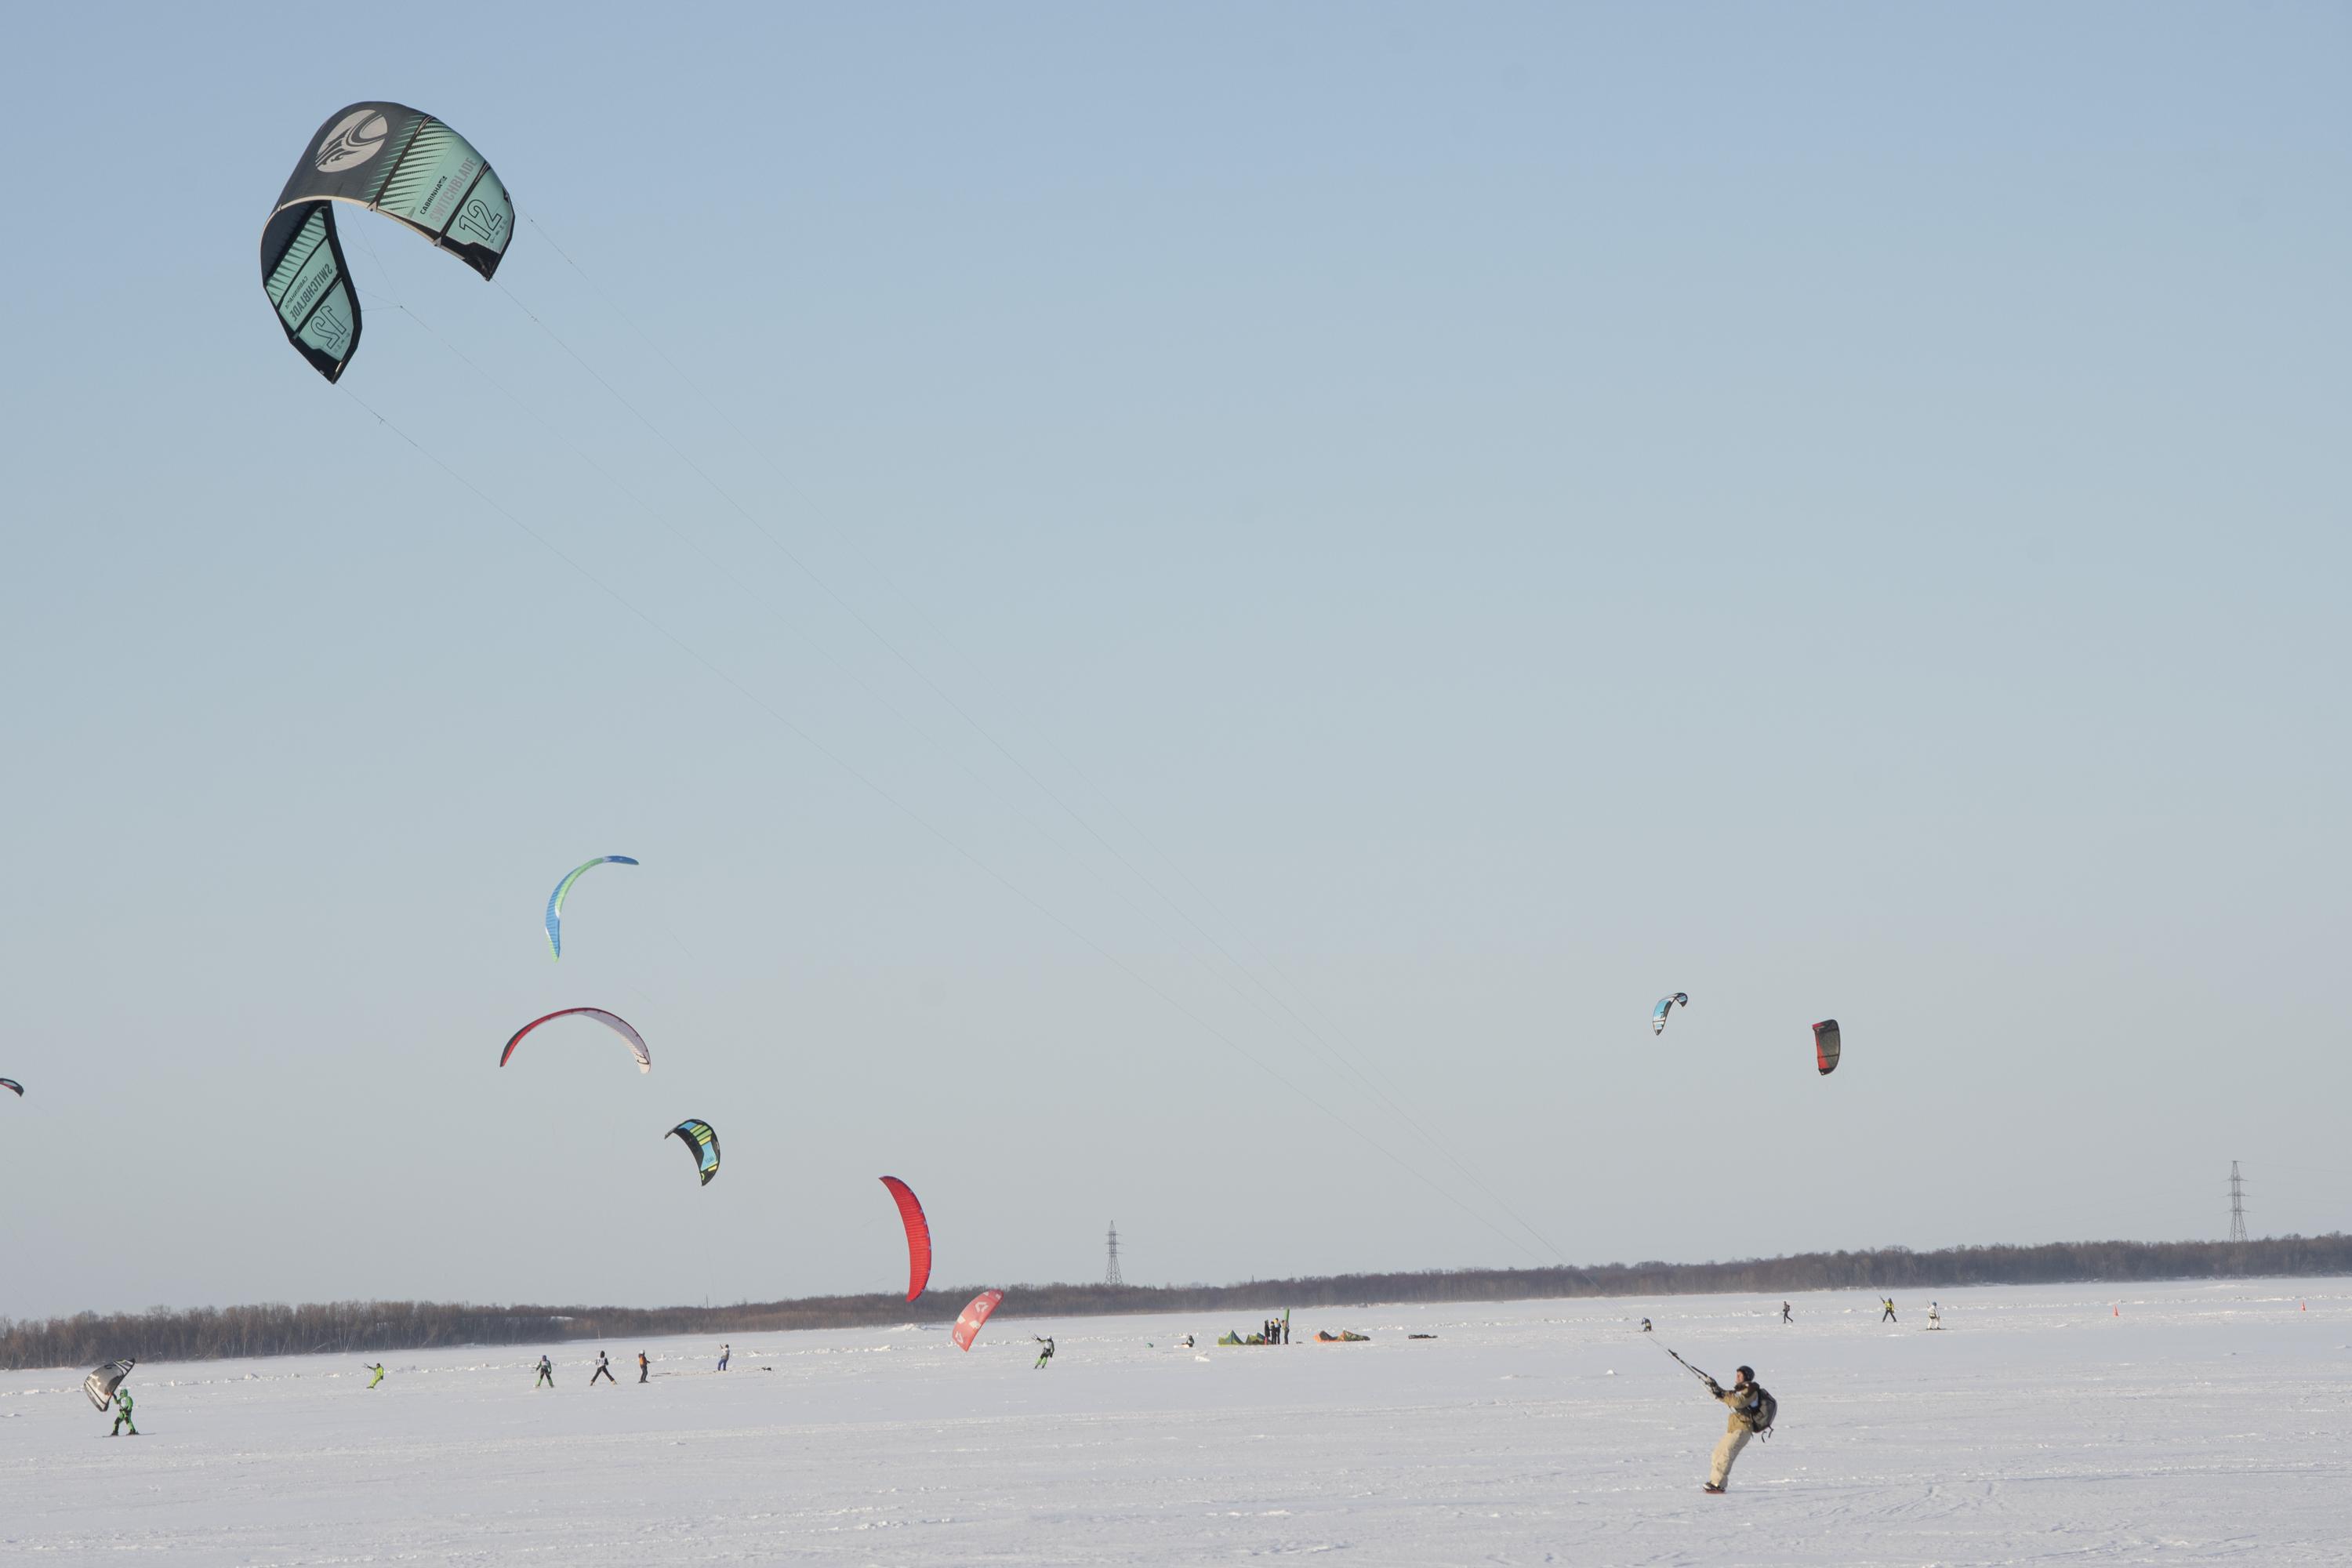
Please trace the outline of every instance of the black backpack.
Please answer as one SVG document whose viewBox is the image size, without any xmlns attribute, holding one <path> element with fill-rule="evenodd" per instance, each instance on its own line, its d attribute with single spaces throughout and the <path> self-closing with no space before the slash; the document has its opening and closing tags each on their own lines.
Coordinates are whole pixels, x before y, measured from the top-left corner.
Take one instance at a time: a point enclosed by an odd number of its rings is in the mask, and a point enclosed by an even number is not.
<svg viewBox="0 0 2352 1568">
<path fill-rule="evenodd" d="M 1751 1384 L 1756 1402 L 1747 1416 L 1750 1432 L 1760 1437 L 1769 1434 L 1777 1418 L 1777 1399 L 1760 1384 Z"/>
</svg>

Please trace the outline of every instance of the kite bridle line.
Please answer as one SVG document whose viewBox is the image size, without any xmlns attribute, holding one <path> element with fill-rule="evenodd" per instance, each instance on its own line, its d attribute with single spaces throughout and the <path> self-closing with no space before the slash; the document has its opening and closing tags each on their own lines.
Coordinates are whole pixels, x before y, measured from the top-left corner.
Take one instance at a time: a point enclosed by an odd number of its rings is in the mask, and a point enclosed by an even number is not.
<svg viewBox="0 0 2352 1568">
<path fill-rule="evenodd" d="M 786 731 L 794 735 L 818 754 L 833 763 L 884 802 L 906 816 L 929 836 L 936 839 L 988 879 L 1003 889 L 1016 900 L 1024 904 L 1117 969 L 1128 978 L 1157 997 L 1164 1005 L 1264 1072 L 1328 1118 L 1333 1121 L 1358 1139 L 1380 1153 L 1495 1233 L 1507 1244 L 1524 1247 L 1525 1244 L 1520 1242 L 1485 1214 L 1450 1189 L 1431 1177 L 1402 1156 L 1318 1098 L 1299 1083 L 1286 1075 L 1261 1053 L 1250 1050 L 1231 1035 L 1213 1023 L 1199 1011 L 1171 992 L 1083 929 L 1069 917 L 1064 916 L 1054 908 L 1047 905 L 989 860 L 983 859 L 929 817 L 917 810 L 900 796 L 892 793 L 870 774 L 855 764 L 841 752 L 829 746 L 803 726 L 789 717 L 772 702 L 758 694 L 740 678 L 730 672 L 668 626 L 637 605 L 555 542 L 548 536 L 523 521 L 517 513 L 492 500 L 489 495 L 434 452 L 426 448 L 405 430 L 393 422 L 352 390 L 338 384 L 337 390 L 343 392 L 348 398 L 381 426 L 445 473 L 454 481 L 468 491 L 489 510 L 501 517 L 543 549 L 562 561 L 584 581 L 590 584 L 734 691 L 749 704 L 764 713 Z M 549 328 L 512 291 L 502 289 L 509 300 L 555 342 L 601 382 L 604 379 Z M 670 439 L 616 392 L 613 395 L 627 407 L 690 467 L 698 467 L 672 443 Z M 714 481 L 710 481 L 712 489 L 728 500 L 756 528 L 760 526 L 756 519 Z M 1520 1219 L 1519 1224 L 1561 1258 L 1563 1265 L 1567 1263 L 1566 1254 Z M 580 451 L 576 445 L 559 436 L 564 445 L 599 472 L 604 472 L 603 468 Z M 1037 826 L 1034 819 L 1020 812 L 998 792 L 992 788 L 991 792 L 1018 816 L 1028 821 L 1033 827 Z M 706 551 L 697 549 L 696 552 L 710 563 L 714 569 L 723 573 L 724 567 Z M 404 312 L 421 326 L 426 325 L 415 312 L 402 308 Z M 822 655 L 824 651 L 823 645 L 806 637 L 803 637 Z M 877 693 L 876 700 L 891 711 L 898 711 Z M 1194 959 L 1216 973 L 1213 965 L 1210 964 L 1195 952 Z M 503 392 L 507 390 L 484 373 L 482 377 Z M 1238 984 L 1227 977 L 1225 983 L 1229 988 L 1240 991 Z M 616 488 L 635 500 L 635 494 L 616 483 Z M 650 508 L 640 502 L 640 508 L 650 516 L 656 516 Z M 453 355 L 470 364 L 470 361 L 452 348 Z M 906 721 L 918 734 L 925 733 L 919 727 L 913 724 L 912 721 Z M 871 693 L 872 689 L 853 676 L 852 679 Z M 538 422 L 553 431 L 541 417 Z M 669 526 L 668 531 L 677 535 L 677 530 Z M 1539 1263 L 1542 1255 L 1538 1252 L 1535 1254 Z M 509 399 L 514 398 L 514 394 L 507 393 Z M 753 594 L 754 602 L 759 603 L 757 595 Z M 1509 1212 L 1507 1204 L 1503 1206 Z M 746 587 L 745 592 L 753 592 Z"/>
<path fill-rule="evenodd" d="M 1255 984 L 1258 991 L 1273 1001 L 1300 1029 L 1303 1042 L 1309 1043 L 1318 1055 L 1354 1074 L 1369 1089 L 1406 1124 L 1410 1126 L 1445 1158 L 1465 1177 L 1564 1266 L 1570 1266 L 1566 1252 L 1526 1220 L 1505 1196 L 1498 1192 L 1457 1155 L 1449 1146 L 1370 1077 L 1367 1077 L 1363 1068 L 1304 1018 L 1279 994 L 1235 957 L 1224 945 L 1172 898 L 1142 868 L 1137 866 L 1072 804 L 1045 781 L 994 732 L 976 718 L 921 665 L 918 664 L 799 553 L 791 549 L 777 533 L 750 510 L 656 425 L 600 372 L 550 327 L 519 296 L 500 284 L 510 301 L 561 349 L 587 371 L 604 389 L 682 462 L 698 475 L 717 497 L 742 517 L 768 543 L 845 611 L 870 636 L 926 686 L 969 727 L 990 742 L 990 744 L 1047 797 L 1051 799 L 1131 874 L 1222 954 L 1225 960 Z M 529 223 L 584 283 L 586 283 L 610 310 L 649 347 L 682 384 L 693 390 L 745 449 L 756 456 L 781 482 L 798 491 L 804 508 L 814 509 L 814 500 L 795 479 L 784 472 L 766 448 L 751 440 L 729 414 L 722 400 L 715 397 L 676 363 L 664 345 L 625 310 L 597 279 L 591 276 L 531 213 L 514 206 L 518 223 Z M 1522 1247 L 1525 1245 L 1497 1226 L 1485 1215 L 1471 1207 L 1400 1156 L 1386 1149 L 1313 1099 L 1305 1089 L 1268 1069 L 1275 1078 L 1334 1121 L 1341 1121 L 1344 1127 L 1496 1232 L 1507 1243 Z M 1254 995 L 1179 937 L 1178 945 L 1278 1029 L 1282 1024 Z M 867 567 L 919 618 L 924 615 L 917 602 L 894 582 L 857 542 L 853 532 L 843 527 L 837 519 L 833 525 Z M 1017 817 L 1028 821 L 1029 825 L 1059 847 L 1057 838 L 980 775 L 962 763 L 957 764 Z M 852 673 L 851 679 L 918 734 L 930 738 L 934 746 L 941 744 L 929 733 Z M 1262 1058 L 1237 1046 L 1233 1048 L 1259 1066 L 1265 1067 Z M 842 662 L 812 638 L 812 646 L 829 662 Z M 552 427 L 535 413 L 531 416 L 553 434 Z M 1341 1035 L 1341 1044 L 1349 1043 L 1334 1024 L 1330 1032 Z M 1181 866 L 1161 851 L 1163 858 L 1170 858 L 1181 877 Z M 658 514 L 640 503 L 640 509 L 658 520 Z M 532 412 L 511 394 L 507 394 L 520 406 Z M 1025 901 L 1029 896 L 1018 889 L 1012 889 Z M 511 191 L 505 194 L 509 205 L 514 205 Z M 1059 922 L 1060 917 L 1045 910 L 1049 918 Z M 992 871 L 988 874 L 999 881 L 1005 879 Z M 940 635 L 936 624 L 930 626 L 934 636 Z M 713 562 L 723 576 L 726 570 Z M 671 529 L 683 542 L 685 536 Z M 570 446 L 570 440 L 558 437 Z M 1116 813 L 1116 803 L 1109 803 Z M 958 852 L 972 858 L 960 848 Z"/>
</svg>

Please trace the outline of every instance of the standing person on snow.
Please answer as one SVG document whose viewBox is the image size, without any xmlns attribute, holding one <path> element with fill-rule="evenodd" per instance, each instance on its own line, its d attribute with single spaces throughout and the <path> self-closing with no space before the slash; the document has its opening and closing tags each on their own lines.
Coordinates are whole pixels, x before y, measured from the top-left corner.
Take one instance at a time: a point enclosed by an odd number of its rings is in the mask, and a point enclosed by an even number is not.
<svg viewBox="0 0 2352 1568">
<path fill-rule="evenodd" d="M 380 1363 L 372 1364 L 367 1369 L 373 1373 L 371 1383 L 366 1386 L 371 1390 L 376 1387 L 383 1380 L 385 1374 L 385 1368 Z"/>
<path fill-rule="evenodd" d="M 551 1389 L 553 1385 L 551 1374 L 551 1363 L 548 1356 L 543 1353 L 537 1366 L 538 1376 L 534 1384 L 534 1388 L 543 1384 Z"/>
<path fill-rule="evenodd" d="M 1883 1298 L 1883 1307 L 1882 1322 L 1898 1322 L 1895 1313 L 1895 1305 L 1891 1297 Z"/>
<path fill-rule="evenodd" d="M 1647 1333 L 1654 1332 L 1654 1326 L 1650 1319 L 1644 1317 L 1640 1320 L 1640 1329 L 1642 1332 Z"/>
<path fill-rule="evenodd" d="M 120 1387 L 117 1392 L 115 1399 L 119 1413 L 109 1436 L 119 1436 L 127 1425 L 131 1435 L 139 1435 L 132 1417 L 134 1402 L 127 1387 Z"/>
<path fill-rule="evenodd" d="M 717 1370 L 720 1372 L 727 1370 L 731 1352 L 731 1346 L 723 1342 L 717 1366 Z"/>
<path fill-rule="evenodd" d="M 1932 1300 L 1927 1317 L 1929 1327 L 1933 1329 L 1941 1329 L 1939 1308 L 1937 1303 Z"/>
<path fill-rule="evenodd" d="M 1055 1342 L 1050 1337 L 1032 1336 L 1045 1347 L 1039 1355 L 1033 1370 L 1044 1368 L 1055 1354 Z"/>
<path fill-rule="evenodd" d="M 605 1352 L 599 1351 L 596 1366 L 590 1382 L 592 1387 L 599 1377 L 610 1383 L 616 1383 L 613 1376 Z"/>
<path fill-rule="evenodd" d="M 1723 1494 L 1735 1458 L 1759 1429 L 1768 1396 L 1754 1380 L 1753 1369 L 1745 1365 L 1737 1368 L 1734 1386 L 1727 1391 L 1710 1378 L 1706 1385 L 1717 1399 L 1730 1408 L 1725 1434 L 1713 1451 L 1709 1479 L 1703 1489 L 1709 1494 Z"/>
<path fill-rule="evenodd" d="M 1787 1300 L 1782 1303 L 1780 1321 L 1784 1324 L 1791 1323 L 1793 1320 L 1791 1315 L 1790 1305 Z"/>
<path fill-rule="evenodd" d="M 641 1351 L 636 1357 L 640 1377 L 639 1381 L 641 1384 L 647 1383 L 648 1364 L 646 1354 Z"/>
</svg>

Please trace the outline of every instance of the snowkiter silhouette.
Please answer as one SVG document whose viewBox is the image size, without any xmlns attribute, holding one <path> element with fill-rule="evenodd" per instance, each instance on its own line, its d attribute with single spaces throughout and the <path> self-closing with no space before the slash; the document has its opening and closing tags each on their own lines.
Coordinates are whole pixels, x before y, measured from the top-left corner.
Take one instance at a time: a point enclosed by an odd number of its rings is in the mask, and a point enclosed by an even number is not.
<svg viewBox="0 0 2352 1568">
<path fill-rule="evenodd" d="M 609 1383 L 614 1382 L 605 1352 L 599 1351 L 596 1366 L 590 1381 L 592 1387 L 599 1376 Z"/>
<path fill-rule="evenodd" d="M 1790 1303 L 1784 1300 L 1781 1309 L 1781 1321 L 1784 1324 L 1792 1322 L 1792 1319 Z"/>
<path fill-rule="evenodd" d="M 538 1377 L 534 1384 L 534 1388 L 543 1384 L 552 1389 L 551 1363 L 544 1353 L 537 1365 Z"/>
<path fill-rule="evenodd" d="M 644 1384 L 647 1381 L 648 1370 L 647 1356 L 641 1351 L 636 1358 L 640 1377 L 640 1384 Z"/>
<path fill-rule="evenodd" d="M 1045 1347 L 1037 1358 L 1034 1369 L 1043 1369 L 1055 1354 L 1055 1342 L 1050 1337 L 1032 1336 Z"/>
<path fill-rule="evenodd" d="M 127 1426 L 131 1435 L 139 1435 L 132 1417 L 134 1402 L 127 1388 L 118 1389 L 116 1402 L 119 1412 L 109 1436 L 119 1436 Z"/>
<path fill-rule="evenodd" d="M 385 1370 L 381 1363 L 373 1363 L 368 1368 L 373 1373 L 371 1381 L 367 1387 L 373 1390 L 383 1380 L 385 1374 Z"/>
<path fill-rule="evenodd" d="M 1891 1298 L 1884 1298 L 1883 1304 L 1882 1322 L 1900 1322 L 1895 1314 L 1895 1305 Z"/>
</svg>

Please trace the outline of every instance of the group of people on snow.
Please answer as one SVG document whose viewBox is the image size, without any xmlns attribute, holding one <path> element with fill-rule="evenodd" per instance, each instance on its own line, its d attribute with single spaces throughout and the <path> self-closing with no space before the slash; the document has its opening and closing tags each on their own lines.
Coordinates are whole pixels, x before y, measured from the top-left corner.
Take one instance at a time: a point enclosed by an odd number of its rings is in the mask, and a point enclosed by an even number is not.
<svg viewBox="0 0 2352 1568">
<path fill-rule="evenodd" d="M 589 1383 L 592 1387 L 600 1379 L 617 1384 L 605 1352 L 600 1350 Z M 536 1366 L 537 1376 L 533 1386 L 553 1387 L 552 1363 L 548 1355 L 542 1354 Z M 639 1384 L 649 1382 L 649 1358 L 640 1350 L 635 1358 Z M 731 1355 L 731 1346 L 722 1344 L 717 1365 L 717 1371 L 727 1371 Z M 376 1375 L 370 1387 L 382 1381 L 383 1368 L 379 1365 L 372 1368 Z"/>
<path fill-rule="evenodd" d="M 1722 1495 L 1736 1459 L 1751 1439 L 1770 1430 L 1778 1408 L 1775 1400 L 1757 1381 L 1752 1366 L 1738 1366 L 1733 1384 L 1727 1388 L 1702 1373 L 1711 1396 L 1728 1408 L 1726 1429 L 1712 1453 L 1706 1493 Z M 128 1388 L 118 1388 L 113 1401 L 117 1413 L 111 1436 L 139 1434 L 132 1421 L 133 1399 Z M 1288 1343 L 1289 1326 L 1285 1320 L 1268 1318 L 1262 1324 L 1263 1344 Z M 544 1352 L 537 1362 L 534 1387 L 553 1387 L 553 1363 Z M 589 1382 L 615 1382 L 606 1353 L 600 1349 Z M 1032 1336 L 1042 1348 L 1034 1365 L 1041 1371 L 1053 1360 L 1056 1346 L 1050 1336 Z M 379 1363 L 365 1365 L 372 1375 L 367 1388 L 375 1389 L 385 1378 L 385 1366 Z M 1893 1297 L 1881 1297 L 1882 1322 L 1897 1322 Z M 640 1384 L 649 1381 L 649 1359 L 642 1350 L 635 1355 Z M 719 1372 L 728 1370 L 732 1347 L 722 1343 L 717 1364 Z M 1928 1311 L 1929 1327 L 1941 1328 L 1939 1305 L 1932 1300 Z M 1780 1306 L 1780 1323 L 1793 1323 L 1792 1305 L 1785 1300 Z M 1645 1316 L 1638 1321 L 1641 1333 L 1654 1333 L 1653 1321 Z M 1191 1346 L 1189 1334 L 1181 1343 Z"/>
</svg>

